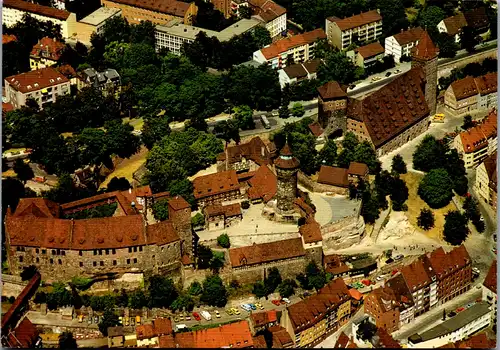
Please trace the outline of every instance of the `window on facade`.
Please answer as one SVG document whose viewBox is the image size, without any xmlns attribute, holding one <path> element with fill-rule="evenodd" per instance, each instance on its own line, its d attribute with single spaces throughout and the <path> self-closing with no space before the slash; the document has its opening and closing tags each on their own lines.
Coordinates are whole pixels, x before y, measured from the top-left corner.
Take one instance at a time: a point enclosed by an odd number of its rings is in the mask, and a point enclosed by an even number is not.
<svg viewBox="0 0 500 350">
<path fill-rule="evenodd" d="M 136 252 L 137 252 L 137 247 L 133 247 L 133 251 Z"/>
<path fill-rule="evenodd" d="M 137 258 L 134 258 L 133 261 L 135 263 L 137 263 Z"/>
<path fill-rule="evenodd" d="M 132 251 L 132 247 L 129 247 L 128 250 L 129 253 L 133 252 Z"/>
<path fill-rule="evenodd" d="M 19 256 L 19 262 L 21 262 L 22 264 L 23 260 L 23 256 Z"/>
<path fill-rule="evenodd" d="M 58 264 L 61 265 L 62 265 L 62 263 L 61 259 L 58 259 Z"/>
<path fill-rule="evenodd" d="M 112 254 L 116 254 L 116 249 L 112 249 Z"/>
<path fill-rule="evenodd" d="M 104 266 L 104 262 L 102 261 L 100 261 L 100 266 Z"/>
<path fill-rule="evenodd" d="M 79 265 L 81 267 L 83 267 L 83 262 L 80 262 Z"/>
<path fill-rule="evenodd" d="M 36 263 L 39 263 L 39 258 L 36 258 Z"/>
<path fill-rule="evenodd" d="M 140 253 L 141 252 L 143 251 L 143 247 L 141 245 L 139 248 Z"/>
<path fill-rule="evenodd" d="M 96 265 L 97 267 L 97 262 L 95 260 L 93 263 L 94 268 Z"/>
<path fill-rule="evenodd" d="M 46 254 L 46 250 L 44 249 L 42 249 L 42 254 Z"/>
<path fill-rule="evenodd" d="M 106 249 L 105 254 L 108 255 L 109 255 L 109 249 Z"/>
<path fill-rule="evenodd" d="M 95 250 L 93 251 L 94 255 L 97 255 L 97 250 Z"/>
<path fill-rule="evenodd" d="M 39 249 L 37 247 L 36 249 L 36 253 L 38 254 L 39 253 Z"/>
<path fill-rule="evenodd" d="M 102 255 L 102 250 L 99 250 L 99 255 Z"/>
<path fill-rule="evenodd" d="M 56 255 L 56 251 L 54 250 L 52 250 L 52 255 Z"/>
<path fill-rule="evenodd" d="M 65 251 L 61 251 L 61 255 L 64 256 L 65 256 Z"/>
<path fill-rule="evenodd" d="M 82 256 L 83 254 L 83 252 L 81 251 L 79 251 L 79 256 Z"/>
<path fill-rule="evenodd" d="M 50 259 L 50 264 L 53 264 L 54 260 L 53 262 L 53 259 Z"/>
<path fill-rule="evenodd" d="M 117 265 L 117 261 L 115 260 L 113 260 L 113 265 Z"/>
</svg>

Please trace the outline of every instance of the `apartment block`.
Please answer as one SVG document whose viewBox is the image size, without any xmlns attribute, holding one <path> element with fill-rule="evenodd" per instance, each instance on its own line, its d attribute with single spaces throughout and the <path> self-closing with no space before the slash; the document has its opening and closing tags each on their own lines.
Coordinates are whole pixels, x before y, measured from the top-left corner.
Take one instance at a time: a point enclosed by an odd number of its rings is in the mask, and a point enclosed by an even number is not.
<svg viewBox="0 0 500 350">
<path fill-rule="evenodd" d="M 70 81 L 55 69 L 51 67 L 47 67 L 16 75 L 5 78 L 4 83 L 7 102 L 11 103 L 14 109 L 18 109 L 25 105 L 28 98 L 34 99 L 42 109 L 45 103 L 51 102 L 55 102 L 58 96 L 66 95 L 70 94 Z"/>
<path fill-rule="evenodd" d="M 497 148 L 497 112 L 494 108 L 486 118 L 482 120 L 480 124 L 468 130 L 462 132 L 454 138 L 454 147 L 462 158 L 466 168 L 472 168 L 478 165 L 489 155 L 493 154 Z"/>
<path fill-rule="evenodd" d="M 368 68 L 373 65 L 377 62 L 382 60 L 384 56 L 384 48 L 379 42 L 375 42 L 370 44 L 359 47 L 353 50 L 347 52 L 347 56 L 351 58 L 351 59 L 355 65 L 364 68 Z"/>
<path fill-rule="evenodd" d="M 468 76 L 462 79 L 453 82 L 446 90 L 444 101 L 446 107 L 452 114 L 460 114 L 470 112 L 479 109 L 486 109 L 495 108 L 497 104 L 497 72 L 493 72 L 477 77 Z"/>
<path fill-rule="evenodd" d="M 385 56 L 392 55 L 396 63 L 400 62 L 402 56 L 410 57 L 412 48 L 416 46 L 423 33 L 423 29 L 420 27 L 416 27 L 410 29 L 406 31 L 402 31 L 399 33 L 389 37 L 385 38 Z"/>
<path fill-rule="evenodd" d="M 76 23 L 76 28 L 75 30 L 76 34 L 75 38 L 86 45 L 90 45 L 90 39 L 93 33 L 100 34 L 103 32 L 105 23 L 110 19 L 116 16 L 122 16 L 122 10 L 118 8 L 108 7 L 101 7 L 95 11 L 87 16 Z"/>
<path fill-rule="evenodd" d="M 253 53 L 253 60 L 259 63 L 269 63 L 273 68 L 278 69 L 283 68 L 289 65 L 308 61 L 314 59 L 314 48 L 318 39 L 326 38 L 326 35 L 323 29 L 315 29 L 315 30 L 277 41 L 266 47 Z"/>
<path fill-rule="evenodd" d="M 189 3 L 181 1 L 173 0 L 158 1 L 150 0 L 102 0 L 102 5 L 108 7 L 117 8 L 122 10 L 122 16 L 126 18 L 129 23 L 134 24 L 138 24 L 142 21 L 149 20 L 154 24 L 163 25 L 174 19 L 179 19 L 185 24 L 192 24 L 193 20 L 197 13 L 197 7 L 194 2 Z"/>
<path fill-rule="evenodd" d="M 355 41 L 362 43 L 376 41 L 382 34 L 382 19 L 379 10 L 373 10 L 342 19 L 333 16 L 326 19 L 326 32 L 329 43 L 341 50 L 343 50 L 350 46 Z"/>
<path fill-rule="evenodd" d="M 287 23 L 287 12 L 285 8 L 277 4 L 271 0 L 248 0 L 248 4 L 253 14 L 252 18 L 258 19 L 265 24 L 266 29 L 270 32 L 271 38 L 275 38 L 282 35 L 286 33 Z"/>
<path fill-rule="evenodd" d="M 72 38 L 75 32 L 76 15 L 70 12 L 21 0 L 3 0 L 2 17 L 2 23 L 8 27 L 10 27 L 21 21 L 24 15 L 28 14 L 34 18 L 41 21 L 49 21 L 61 27 L 61 34 L 63 38 Z"/>
<path fill-rule="evenodd" d="M 497 205 L 497 153 L 495 150 L 492 154 L 485 158 L 483 162 L 477 167 L 476 172 L 476 176 L 474 186 L 475 191 L 483 201 L 491 206 L 496 213 Z"/>
<path fill-rule="evenodd" d="M 483 283 L 482 290 L 483 291 L 482 296 L 482 301 L 487 302 L 490 307 L 492 320 L 492 324 L 494 329 L 496 329 L 497 317 L 497 260 L 495 259 L 492 263 L 489 269 L 485 279 Z"/>
</svg>

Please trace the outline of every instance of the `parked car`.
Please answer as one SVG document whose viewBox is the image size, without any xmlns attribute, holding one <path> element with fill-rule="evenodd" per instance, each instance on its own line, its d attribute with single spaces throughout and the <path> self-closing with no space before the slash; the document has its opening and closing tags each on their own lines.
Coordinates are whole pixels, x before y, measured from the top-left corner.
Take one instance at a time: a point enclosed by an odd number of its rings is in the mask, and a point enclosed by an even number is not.
<svg viewBox="0 0 500 350">
<path fill-rule="evenodd" d="M 94 323 L 97 324 L 99 323 L 99 316 L 95 316 L 94 319 Z"/>
<path fill-rule="evenodd" d="M 371 281 L 369 280 L 362 280 L 361 282 L 366 286 L 370 286 L 371 285 Z"/>
<path fill-rule="evenodd" d="M 273 112 L 270 114 L 274 117 L 278 117 L 279 115 L 279 113 L 277 112 Z"/>
<path fill-rule="evenodd" d="M 380 77 L 376 76 L 371 78 L 371 82 L 375 82 L 381 79 Z"/>
<path fill-rule="evenodd" d="M 394 261 L 394 259 L 390 258 L 386 260 L 385 263 L 388 264 L 395 262 Z"/>
<path fill-rule="evenodd" d="M 470 303 L 466 305 L 466 308 L 469 308 L 473 306 L 474 304 L 475 303 Z"/>
<path fill-rule="evenodd" d="M 241 304 L 240 307 L 244 310 L 248 312 L 252 310 L 252 308 L 247 304 Z"/>
<path fill-rule="evenodd" d="M 208 311 L 204 310 L 202 312 L 201 310 L 201 315 L 205 320 L 210 321 L 212 318 L 211 314 Z"/>
<path fill-rule="evenodd" d="M 393 73 L 389 72 L 388 72 L 384 75 L 387 77 L 388 77 Z"/>
<path fill-rule="evenodd" d="M 231 316 L 234 314 L 232 309 L 227 309 L 225 310 L 228 315 Z"/>
<path fill-rule="evenodd" d="M 118 321 L 119 319 L 119 324 L 123 325 L 123 317 L 121 316 L 119 316 Z"/>
<path fill-rule="evenodd" d="M 400 68 L 399 70 L 398 68 L 395 72 L 394 70 L 394 74 L 397 74 L 401 72 Z"/>
<path fill-rule="evenodd" d="M 184 315 L 182 314 L 179 315 L 179 320 L 182 321 L 184 321 Z"/>
<path fill-rule="evenodd" d="M 456 309 L 457 314 L 458 313 L 463 311 L 466 309 L 464 307 L 460 307 Z"/>
<path fill-rule="evenodd" d="M 235 308 L 232 308 L 233 314 L 236 315 L 240 315 L 241 314 L 239 309 Z"/>
<path fill-rule="evenodd" d="M 447 316 L 449 317 L 453 317 L 456 316 L 456 312 L 452 311 L 450 312 L 449 312 Z"/>
<path fill-rule="evenodd" d="M 280 301 L 278 300 L 272 300 L 272 303 L 277 306 L 281 305 L 280 304 Z"/>
<path fill-rule="evenodd" d="M 257 310 L 257 308 L 255 304 L 248 304 L 252 310 Z"/>
<path fill-rule="evenodd" d="M 256 305 L 257 309 L 262 310 L 265 308 L 259 303 L 255 303 L 255 307 Z"/>
<path fill-rule="evenodd" d="M 197 313 L 195 312 L 192 314 L 194 318 L 198 321 L 202 320 L 201 319 L 200 315 Z"/>
<path fill-rule="evenodd" d="M 221 316 L 218 310 L 215 310 L 215 312 L 216 318 L 220 318 Z"/>
<path fill-rule="evenodd" d="M 282 299 L 285 303 L 289 304 L 292 302 L 287 298 L 282 298 Z"/>
<path fill-rule="evenodd" d="M 190 314 L 185 313 L 184 316 L 186 321 L 190 321 L 191 319 L 192 318 L 188 315 Z"/>
<path fill-rule="evenodd" d="M 404 255 L 400 254 L 398 255 L 393 259 L 396 261 L 400 260 L 404 258 Z"/>
<path fill-rule="evenodd" d="M 174 316 L 174 321 L 175 323 L 179 322 L 179 317 L 178 316 Z"/>
<path fill-rule="evenodd" d="M 138 314 L 136 317 L 136 324 L 139 325 L 141 324 L 141 318 Z"/>
</svg>

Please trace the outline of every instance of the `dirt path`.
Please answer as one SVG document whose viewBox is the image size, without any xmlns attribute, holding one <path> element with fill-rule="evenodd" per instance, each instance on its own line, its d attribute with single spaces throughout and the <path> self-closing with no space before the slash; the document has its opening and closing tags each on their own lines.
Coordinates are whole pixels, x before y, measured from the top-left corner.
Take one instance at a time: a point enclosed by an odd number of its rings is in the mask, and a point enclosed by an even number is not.
<svg viewBox="0 0 500 350">
<path fill-rule="evenodd" d="M 133 174 L 140 166 L 146 162 L 146 158 L 148 153 L 147 147 L 142 146 L 139 152 L 135 154 L 129 158 L 124 160 L 116 166 L 116 169 L 112 173 L 108 175 L 104 182 L 100 186 L 100 188 L 106 187 L 110 180 L 114 177 L 124 177 L 132 183 L 133 181 Z"/>
</svg>

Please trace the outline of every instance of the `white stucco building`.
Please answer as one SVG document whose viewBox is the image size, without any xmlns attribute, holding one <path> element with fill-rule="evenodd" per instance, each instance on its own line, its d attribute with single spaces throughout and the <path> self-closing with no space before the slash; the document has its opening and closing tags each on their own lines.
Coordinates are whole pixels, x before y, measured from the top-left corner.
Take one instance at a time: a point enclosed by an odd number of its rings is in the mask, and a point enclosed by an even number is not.
<svg viewBox="0 0 500 350">
<path fill-rule="evenodd" d="M 385 38 L 385 56 L 393 55 L 396 63 L 399 63 L 402 56 L 411 56 L 411 49 L 418 44 L 418 42 L 423 33 L 423 29 L 420 27 L 415 27 L 389 37 Z"/>
</svg>

